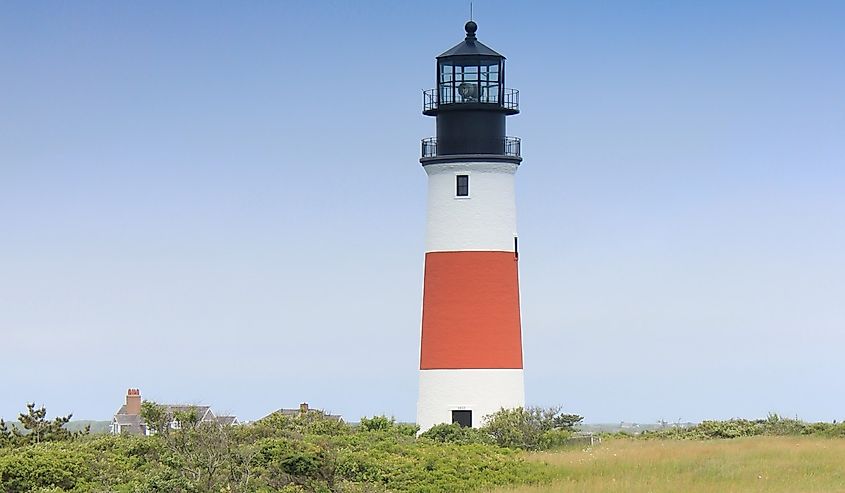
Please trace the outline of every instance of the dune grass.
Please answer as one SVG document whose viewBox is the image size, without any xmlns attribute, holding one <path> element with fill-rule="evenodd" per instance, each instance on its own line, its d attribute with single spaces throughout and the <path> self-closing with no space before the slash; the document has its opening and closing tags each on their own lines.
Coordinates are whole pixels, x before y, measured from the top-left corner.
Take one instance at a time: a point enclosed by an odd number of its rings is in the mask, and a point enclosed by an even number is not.
<svg viewBox="0 0 845 493">
<path fill-rule="evenodd" d="M 559 493 L 582 492 L 599 493 L 608 492 L 645 493 L 682 492 L 686 493 L 743 492 L 787 493 L 820 492 L 830 493 L 845 492 L 845 440 L 839 439 L 799 437 L 753 437 L 739 439 L 702 441 L 613 439 L 591 449 L 538 453 L 530 454 L 527 460 L 545 463 L 556 468 L 560 478 L 551 484 L 492 490 L 498 493 Z"/>
</svg>

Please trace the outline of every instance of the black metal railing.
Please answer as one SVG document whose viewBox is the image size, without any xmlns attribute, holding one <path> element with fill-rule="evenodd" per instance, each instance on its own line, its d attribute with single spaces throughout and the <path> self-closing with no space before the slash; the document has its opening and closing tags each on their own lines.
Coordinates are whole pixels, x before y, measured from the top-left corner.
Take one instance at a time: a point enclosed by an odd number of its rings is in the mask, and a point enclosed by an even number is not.
<svg viewBox="0 0 845 493">
<path fill-rule="evenodd" d="M 437 88 L 433 89 L 423 90 L 423 112 L 432 110 L 437 109 L 438 103 Z"/>
<path fill-rule="evenodd" d="M 505 109 L 518 110 L 519 108 L 519 91 L 515 89 L 510 89 L 506 88 L 504 91 L 502 105 Z"/>
<path fill-rule="evenodd" d="M 437 140 L 434 136 L 430 138 L 422 139 L 421 144 L 421 156 L 424 158 L 429 157 L 433 157 L 437 155 Z"/>
<path fill-rule="evenodd" d="M 492 150 L 495 152 L 483 152 L 478 154 L 501 155 L 511 157 L 521 157 L 521 139 L 517 137 L 506 137 L 489 142 L 483 142 L 479 143 L 471 142 L 467 143 L 471 147 L 481 148 L 487 150 Z M 421 157 L 426 158 L 448 155 L 452 155 L 452 153 L 446 154 L 438 154 L 438 140 L 435 136 L 421 140 Z"/>
<path fill-rule="evenodd" d="M 426 112 L 438 109 L 440 105 L 453 104 L 479 103 L 484 104 L 496 104 L 508 110 L 518 111 L 519 107 L 519 90 L 505 87 L 500 101 L 498 92 L 494 92 L 488 96 L 483 96 L 479 98 L 465 99 L 456 98 L 447 93 L 445 100 L 441 98 L 438 90 L 435 88 L 423 91 L 423 111 Z"/>
<path fill-rule="evenodd" d="M 521 157 L 521 139 L 517 137 L 506 137 L 504 140 L 504 154 L 507 156 L 517 157 Z"/>
</svg>

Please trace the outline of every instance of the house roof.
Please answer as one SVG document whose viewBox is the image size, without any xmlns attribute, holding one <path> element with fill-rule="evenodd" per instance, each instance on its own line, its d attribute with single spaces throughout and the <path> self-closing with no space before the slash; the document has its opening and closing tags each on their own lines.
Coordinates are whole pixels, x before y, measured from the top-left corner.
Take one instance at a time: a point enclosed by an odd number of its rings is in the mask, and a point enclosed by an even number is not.
<svg viewBox="0 0 845 493">
<path fill-rule="evenodd" d="M 224 426 L 229 426 L 233 425 L 238 424 L 238 419 L 234 416 L 217 416 L 216 419 L 217 423 Z"/>
<path fill-rule="evenodd" d="M 302 409 L 298 408 L 293 409 L 286 408 L 282 408 L 270 413 L 260 419 L 264 419 L 276 414 L 279 414 L 285 416 L 293 416 L 293 417 L 302 415 L 304 413 Z M 339 415 L 335 415 L 329 414 L 324 411 L 319 409 L 310 408 L 304 412 L 311 413 L 317 413 L 321 414 L 324 418 L 332 420 L 339 421 L 343 418 Z"/>
<path fill-rule="evenodd" d="M 203 405 L 169 404 L 162 404 L 167 414 L 172 417 L 179 412 L 186 412 L 192 409 L 196 410 L 200 422 L 216 421 L 217 417 L 210 408 L 210 406 Z M 123 405 L 114 416 L 114 421 L 123 426 L 139 426 L 144 423 L 139 414 L 126 414 L 126 405 Z"/>
<path fill-rule="evenodd" d="M 179 412 L 188 412 L 192 410 L 195 410 L 200 420 L 204 421 L 208 419 L 215 419 L 215 414 L 211 411 L 210 406 L 186 405 L 180 404 L 176 405 L 168 404 L 162 404 L 168 414 L 173 415 Z"/>
</svg>

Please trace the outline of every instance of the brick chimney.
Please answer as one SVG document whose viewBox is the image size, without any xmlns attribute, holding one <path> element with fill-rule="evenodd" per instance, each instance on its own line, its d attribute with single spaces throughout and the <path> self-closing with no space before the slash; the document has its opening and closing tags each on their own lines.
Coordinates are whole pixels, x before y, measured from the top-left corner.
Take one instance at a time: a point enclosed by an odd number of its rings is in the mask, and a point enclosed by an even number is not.
<svg viewBox="0 0 845 493">
<path fill-rule="evenodd" d="M 301 403 L 300 406 L 300 413 L 303 414 L 307 414 L 309 410 L 309 406 L 308 403 Z"/>
<path fill-rule="evenodd" d="M 130 388 L 127 392 L 126 399 L 126 414 L 131 415 L 139 415 L 141 410 L 141 398 L 139 389 L 134 389 Z"/>
</svg>

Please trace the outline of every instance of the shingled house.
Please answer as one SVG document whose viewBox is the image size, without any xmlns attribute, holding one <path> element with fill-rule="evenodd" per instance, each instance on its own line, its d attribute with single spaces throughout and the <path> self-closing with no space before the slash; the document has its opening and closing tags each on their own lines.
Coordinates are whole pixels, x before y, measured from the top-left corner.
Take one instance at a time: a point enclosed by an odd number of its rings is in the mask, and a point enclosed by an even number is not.
<svg viewBox="0 0 845 493">
<path fill-rule="evenodd" d="M 111 434 L 149 435 L 153 433 L 141 417 L 141 398 L 139 389 L 128 389 L 125 403 L 112 418 Z M 181 427 L 178 421 L 172 418 L 179 412 L 194 410 L 197 414 L 200 423 L 215 423 L 228 426 L 240 424 L 235 416 L 216 415 L 209 406 L 202 406 L 162 404 L 168 417 L 171 417 L 170 426 L 173 430 Z"/>
</svg>

